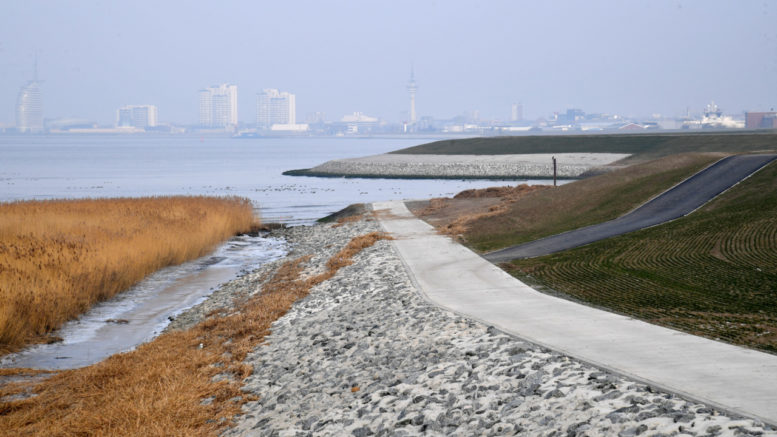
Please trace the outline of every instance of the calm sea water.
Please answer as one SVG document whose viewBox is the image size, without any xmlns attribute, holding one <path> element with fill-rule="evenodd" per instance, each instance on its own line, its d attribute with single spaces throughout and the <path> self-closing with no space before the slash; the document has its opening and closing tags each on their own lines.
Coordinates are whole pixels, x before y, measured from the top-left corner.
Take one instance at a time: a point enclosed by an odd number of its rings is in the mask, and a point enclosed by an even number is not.
<svg viewBox="0 0 777 437">
<path fill-rule="evenodd" d="M 165 195 L 181 194 L 208 195 L 235 195 L 251 198 L 265 221 L 280 221 L 289 224 L 306 224 L 353 203 L 401 199 L 417 199 L 452 195 L 465 189 L 507 184 L 493 181 L 356 179 L 296 177 L 281 175 L 286 170 L 312 167 L 328 160 L 377 154 L 432 141 L 432 139 L 268 138 L 254 139 L 235 139 L 222 137 L 101 135 L 97 136 L 52 135 L 48 136 L 0 136 L 0 201 L 31 199 Z"/>
</svg>

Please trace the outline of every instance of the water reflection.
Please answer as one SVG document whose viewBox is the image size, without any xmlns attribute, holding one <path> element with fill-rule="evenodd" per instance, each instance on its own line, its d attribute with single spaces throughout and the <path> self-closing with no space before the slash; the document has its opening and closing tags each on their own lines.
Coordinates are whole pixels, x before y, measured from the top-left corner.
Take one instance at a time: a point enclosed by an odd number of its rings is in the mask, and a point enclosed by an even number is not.
<svg viewBox="0 0 777 437">
<path fill-rule="evenodd" d="M 212 254 L 179 266 L 165 268 L 153 274 L 126 292 L 95 306 L 76 320 L 66 323 L 57 335 L 63 338 L 63 342 L 45 345 L 36 345 L 18 353 L 5 356 L 0 363 L 0 367 L 27 367 L 53 370 L 81 367 L 95 363 L 112 354 L 129 350 L 159 334 L 169 324 L 169 319 L 204 300 L 218 285 L 234 278 L 242 271 L 251 270 L 264 263 L 283 256 L 286 251 L 285 241 L 279 239 L 247 236 L 241 236 L 228 241 Z"/>
</svg>

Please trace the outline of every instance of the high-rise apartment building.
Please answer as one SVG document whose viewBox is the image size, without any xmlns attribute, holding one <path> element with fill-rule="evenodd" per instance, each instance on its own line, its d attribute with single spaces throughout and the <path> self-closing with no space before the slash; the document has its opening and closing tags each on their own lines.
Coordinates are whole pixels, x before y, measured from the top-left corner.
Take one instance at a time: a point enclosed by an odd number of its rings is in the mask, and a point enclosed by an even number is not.
<svg viewBox="0 0 777 437">
<path fill-rule="evenodd" d="M 36 77 L 20 89 L 17 99 L 16 110 L 16 127 L 19 132 L 29 133 L 39 132 L 43 132 L 43 114 L 41 93 L 39 83 Z"/>
<path fill-rule="evenodd" d="M 238 125 L 237 104 L 237 85 L 222 84 L 220 85 L 200 90 L 199 95 L 199 121 L 201 126 L 214 128 L 223 127 L 234 127 Z"/>
<path fill-rule="evenodd" d="M 274 125 L 296 125 L 296 100 L 295 95 L 288 92 L 280 92 L 276 89 L 265 89 L 257 95 L 257 125 L 261 128 L 270 128 Z"/>
<path fill-rule="evenodd" d="M 512 122 L 516 122 L 524 120 L 523 119 L 523 105 L 520 103 L 513 103 L 512 106 L 510 121 Z"/>
<path fill-rule="evenodd" d="M 157 107 L 154 105 L 128 105 L 122 107 L 117 110 L 117 120 L 116 125 L 119 127 L 133 127 L 145 129 L 149 127 L 154 127 L 158 124 L 157 113 Z"/>
</svg>

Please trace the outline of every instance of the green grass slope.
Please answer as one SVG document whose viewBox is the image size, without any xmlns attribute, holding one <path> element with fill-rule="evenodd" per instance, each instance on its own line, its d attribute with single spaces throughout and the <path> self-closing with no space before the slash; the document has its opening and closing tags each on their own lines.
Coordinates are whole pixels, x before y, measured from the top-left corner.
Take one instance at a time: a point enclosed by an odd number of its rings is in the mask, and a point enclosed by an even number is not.
<svg viewBox="0 0 777 437">
<path fill-rule="evenodd" d="M 672 154 L 694 152 L 717 152 L 738 153 L 777 149 L 777 131 L 746 131 L 742 132 L 652 133 L 587 135 L 550 135 L 487 137 L 438 141 L 391 152 L 399 154 L 468 154 L 487 155 L 549 153 L 583 153 L 588 152 L 611 153 L 626 153 L 636 155 L 642 159 L 651 159 Z"/>
<path fill-rule="evenodd" d="M 772 163 L 691 215 L 666 224 L 602 241 L 561 253 L 533 259 L 515 261 L 506 265 L 508 270 L 517 277 L 531 283 L 543 285 L 570 297 L 617 312 L 691 333 L 777 353 L 777 163 Z"/>
<path fill-rule="evenodd" d="M 483 218 L 470 223 L 464 237 L 468 245 L 479 251 L 491 251 L 616 218 L 680 182 L 723 156 L 719 154 L 684 154 L 671 156 L 621 169 L 561 186 L 552 190 L 544 190 L 528 194 L 510 206 L 505 213 L 494 217 Z"/>
</svg>

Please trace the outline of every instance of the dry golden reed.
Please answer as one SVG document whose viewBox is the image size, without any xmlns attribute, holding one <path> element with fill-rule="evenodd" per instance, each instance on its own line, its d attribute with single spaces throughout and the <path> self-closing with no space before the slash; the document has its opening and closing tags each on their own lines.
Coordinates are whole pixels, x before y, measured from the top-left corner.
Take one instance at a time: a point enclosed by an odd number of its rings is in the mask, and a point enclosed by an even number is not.
<svg viewBox="0 0 777 437">
<path fill-rule="evenodd" d="M 163 267 L 178 264 L 204 255 L 219 243 L 240 232 L 249 231 L 256 223 L 251 204 L 247 199 L 173 196 L 169 197 L 34 201 L 0 203 L 0 354 L 14 350 L 28 343 L 42 340 L 45 335 L 98 302 L 125 290 L 149 274 Z"/>
<path fill-rule="evenodd" d="M 243 403 L 255 399 L 240 391 L 241 381 L 252 373 L 251 367 L 243 363 L 245 356 L 263 341 L 273 322 L 286 313 L 295 301 L 307 295 L 312 287 L 330 278 L 342 267 L 351 264 L 354 255 L 378 241 L 389 237 L 381 233 L 369 233 L 355 238 L 327 262 L 327 270 L 314 276 L 303 276 L 304 265 L 311 257 L 304 257 L 284 263 L 263 286 L 261 293 L 247 300 L 230 313 L 212 316 L 190 330 L 167 333 L 131 352 L 115 355 L 102 362 L 85 368 L 61 372 L 34 387 L 37 397 L 0 403 L 0 429 L 14 435 L 95 436 L 121 435 L 126 436 L 193 436 L 216 435 L 231 423 L 232 417 L 240 412 Z M 0 397 L 23 391 L 23 387 L 0 388 Z M 231 375 L 231 379 L 212 380 L 217 373 Z"/>
<path fill-rule="evenodd" d="M 469 230 L 473 223 L 479 220 L 504 214 L 512 204 L 516 202 L 527 194 L 552 188 L 548 185 L 534 185 L 522 184 L 517 186 L 490 187 L 483 189 L 472 189 L 463 191 L 457 194 L 453 199 L 498 198 L 500 203 L 489 207 L 487 211 L 476 211 L 459 215 L 456 219 L 449 223 L 438 227 L 439 232 L 454 238 L 460 238 Z M 429 206 L 418 214 L 422 216 L 434 214 L 449 205 L 451 199 L 445 198 L 434 198 L 429 201 Z"/>
</svg>

